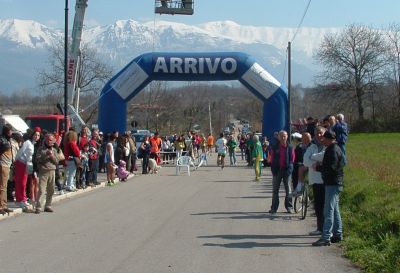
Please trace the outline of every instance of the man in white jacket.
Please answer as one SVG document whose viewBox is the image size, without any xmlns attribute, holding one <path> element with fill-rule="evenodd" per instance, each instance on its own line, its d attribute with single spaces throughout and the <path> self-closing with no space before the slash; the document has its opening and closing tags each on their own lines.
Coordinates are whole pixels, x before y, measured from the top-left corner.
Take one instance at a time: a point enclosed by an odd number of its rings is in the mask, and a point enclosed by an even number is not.
<svg viewBox="0 0 400 273">
<path fill-rule="evenodd" d="M 324 155 L 325 146 L 322 143 L 323 135 L 327 129 L 320 126 L 315 129 L 315 137 L 311 145 L 307 149 L 304 155 L 303 162 L 304 166 L 308 167 L 308 172 L 309 184 L 313 186 L 314 206 L 315 212 L 317 220 L 317 229 L 309 233 L 311 235 L 320 235 L 323 229 L 324 219 L 323 210 L 324 212 L 325 189 L 324 184 L 321 176 L 321 172 L 315 171 L 312 167 L 313 164 L 319 162 L 321 163 Z"/>
</svg>

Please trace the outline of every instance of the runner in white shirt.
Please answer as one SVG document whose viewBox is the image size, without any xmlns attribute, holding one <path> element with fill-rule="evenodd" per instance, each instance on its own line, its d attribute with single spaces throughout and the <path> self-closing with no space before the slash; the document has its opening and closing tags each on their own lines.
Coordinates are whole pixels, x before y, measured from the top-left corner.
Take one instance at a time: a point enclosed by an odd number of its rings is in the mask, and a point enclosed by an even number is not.
<svg viewBox="0 0 400 273">
<path fill-rule="evenodd" d="M 222 170 L 224 167 L 224 160 L 226 155 L 227 147 L 227 141 L 224 137 L 223 133 L 220 133 L 220 137 L 219 138 L 216 142 L 215 144 L 217 148 L 218 157 L 217 158 L 217 165 L 222 167 L 221 168 Z"/>
</svg>

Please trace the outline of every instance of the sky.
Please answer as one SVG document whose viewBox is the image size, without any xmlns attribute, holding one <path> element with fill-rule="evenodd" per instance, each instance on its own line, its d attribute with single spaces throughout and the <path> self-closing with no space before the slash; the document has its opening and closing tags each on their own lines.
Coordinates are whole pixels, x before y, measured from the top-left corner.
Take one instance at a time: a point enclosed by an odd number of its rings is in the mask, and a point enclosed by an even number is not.
<svg viewBox="0 0 400 273">
<path fill-rule="evenodd" d="M 108 25 L 122 19 L 133 19 L 140 22 L 156 21 L 161 20 L 184 23 L 190 25 L 213 21 L 231 20 L 241 25 L 284 27 L 297 27 L 300 23 L 307 6 L 310 0 L 194 0 L 194 15 L 189 16 L 183 15 L 154 15 L 154 0 L 89 0 L 85 20 L 85 26 Z M 308 27 L 342 27 L 354 23 L 359 23 L 380 28 L 394 22 L 399 23 L 400 0 L 312 0 L 301 26 Z M 68 1 L 70 21 L 72 25 L 76 0 L 0 0 L 0 19 L 29 19 L 37 21 L 49 27 L 64 28 L 65 5 Z"/>
</svg>

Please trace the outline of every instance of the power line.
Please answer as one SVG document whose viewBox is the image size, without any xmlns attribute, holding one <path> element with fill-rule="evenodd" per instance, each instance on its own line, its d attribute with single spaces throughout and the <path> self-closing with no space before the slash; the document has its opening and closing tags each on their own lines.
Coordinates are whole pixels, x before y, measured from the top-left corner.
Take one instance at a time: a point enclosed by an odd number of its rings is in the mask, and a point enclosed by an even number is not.
<svg viewBox="0 0 400 273">
<path fill-rule="evenodd" d="M 309 0 L 307 4 L 301 19 L 292 38 L 291 41 L 292 42 L 296 37 L 302 24 L 303 24 L 304 19 L 308 11 L 309 7 L 311 3 L 311 0 Z M 282 80 L 283 83 L 285 83 L 286 72 L 288 59 L 288 48 L 286 48 L 285 60 L 284 65 L 284 70 Z"/>
<path fill-rule="evenodd" d="M 291 40 L 292 43 L 296 37 L 301 26 L 308 11 L 309 7 L 311 3 L 311 0 L 309 0 L 305 9 L 302 17 L 296 29 L 296 31 Z"/>
</svg>

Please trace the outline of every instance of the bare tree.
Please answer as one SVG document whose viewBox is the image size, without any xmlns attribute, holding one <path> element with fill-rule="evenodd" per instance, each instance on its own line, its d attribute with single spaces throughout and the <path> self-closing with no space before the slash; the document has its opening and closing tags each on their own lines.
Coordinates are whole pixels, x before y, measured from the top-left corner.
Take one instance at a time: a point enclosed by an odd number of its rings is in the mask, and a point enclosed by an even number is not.
<svg viewBox="0 0 400 273">
<path fill-rule="evenodd" d="M 377 76 L 381 71 L 385 64 L 385 60 L 384 56 L 385 48 L 381 34 L 377 30 L 361 25 L 354 24 L 346 27 L 341 33 L 335 34 L 329 34 L 324 37 L 321 45 L 316 55 L 316 59 L 324 65 L 324 70 L 321 76 L 327 82 L 334 83 L 344 90 L 352 91 L 357 105 L 358 115 L 359 120 L 364 120 L 364 112 L 363 99 L 365 91 L 371 83 L 371 79 L 377 79 Z"/>
<path fill-rule="evenodd" d="M 154 82 L 153 85 L 140 92 L 130 103 L 128 109 L 129 122 L 133 120 L 137 121 L 139 127 L 146 127 L 153 130 L 158 128 L 161 133 L 182 133 L 193 129 L 193 125 L 198 124 L 200 129 L 203 133 L 209 131 L 210 126 L 209 105 L 211 112 L 211 121 L 214 133 L 222 132 L 222 130 L 233 117 L 240 117 L 249 119 L 254 126 L 255 130 L 261 131 L 262 106 L 258 99 L 242 86 L 211 85 L 201 84 L 195 84 L 188 82 L 182 86 L 171 88 L 167 88 L 163 82 Z"/>
<path fill-rule="evenodd" d="M 159 81 L 154 81 L 149 84 L 144 90 L 133 99 L 128 108 L 128 115 L 140 124 L 141 127 L 145 126 L 147 129 L 158 130 L 162 127 L 164 121 L 169 119 L 170 111 L 168 105 L 173 105 L 173 100 L 171 95 L 168 91 L 168 87 L 165 82 Z"/>
<path fill-rule="evenodd" d="M 398 106 L 400 109 L 400 24 L 393 23 L 389 25 L 388 30 L 386 31 L 388 51 L 389 63 L 390 69 L 392 73 L 390 77 L 392 83 L 397 94 Z"/>
<path fill-rule="evenodd" d="M 113 76 L 113 69 L 99 58 L 95 49 L 90 47 L 88 44 L 83 44 L 81 49 L 80 64 L 77 77 L 77 86 L 79 86 L 81 95 L 84 96 L 99 96 L 102 86 Z M 47 95 L 55 101 L 49 101 L 47 102 L 53 105 L 62 100 L 64 92 L 64 45 L 61 40 L 50 48 L 50 53 L 47 68 L 38 72 L 37 79 L 38 85 L 41 93 Z M 85 111 L 85 115 L 84 119 L 87 121 L 94 116 L 95 108 L 93 108 L 88 111 Z"/>
</svg>

